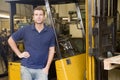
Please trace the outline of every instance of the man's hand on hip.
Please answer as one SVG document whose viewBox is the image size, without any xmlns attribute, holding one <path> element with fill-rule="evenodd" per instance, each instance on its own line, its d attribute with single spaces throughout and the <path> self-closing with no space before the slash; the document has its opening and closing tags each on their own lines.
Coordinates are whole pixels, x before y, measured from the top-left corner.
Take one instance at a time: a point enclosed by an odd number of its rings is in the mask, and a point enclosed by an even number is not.
<svg viewBox="0 0 120 80">
<path fill-rule="evenodd" d="M 26 52 L 26 51 L 17 56 L 20 58 L 26 58 L 30 57 L 30 56 L 29 52 Z"/>
</svg>

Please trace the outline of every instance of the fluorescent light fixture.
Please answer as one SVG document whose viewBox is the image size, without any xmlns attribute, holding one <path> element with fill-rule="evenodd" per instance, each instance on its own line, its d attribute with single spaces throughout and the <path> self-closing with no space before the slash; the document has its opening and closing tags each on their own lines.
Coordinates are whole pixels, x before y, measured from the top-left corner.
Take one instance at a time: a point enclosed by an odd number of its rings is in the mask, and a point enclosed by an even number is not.
<svg viewBox="0 0 120 80">
<path fill-rule="evenodd" d="M 0 13 L 0 17 L 3 18 L 10 18 L 10 16 L 9 15 L 1 14 Z"/>
<path fill-rule="evenodd" d="M 70 21 L 70 18 L 65 17 L 63 18 L 62 19 L 62 20 L 66 20 Z M 75 17 L 71 19 L 76 20 L 79 19 Z"/>
</svg>

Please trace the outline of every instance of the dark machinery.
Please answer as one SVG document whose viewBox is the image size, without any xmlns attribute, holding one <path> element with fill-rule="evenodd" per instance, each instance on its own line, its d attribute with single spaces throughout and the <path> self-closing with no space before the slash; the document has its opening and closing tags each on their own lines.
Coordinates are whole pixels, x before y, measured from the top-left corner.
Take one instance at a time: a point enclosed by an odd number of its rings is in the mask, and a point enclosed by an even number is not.
<svg viewBox="0 0 120 80">
<path fill-rule="evenodd" d="M 7 43 L 7 39 L 8 39 L 6 28 L 5 30 L 2 30 L 0 34 L 0 67 L 1 65 L 0 72 L 0 77 L 6 76 L 7 75 L 8 67 L 8 53 L 9 55 L 8 51 L 9 53 L 9 48 Z"/>
<path fill-rule="evenodd" d="M 66 35 L 62 36 L 64 35 L 60 36 L 59 41 L 60 46 L 64 48 L 61 48 L 65 51 L 61 53 L 65 55 L 66 54 L 66 57 L 75 55 L 75 52 L 72 45 L 70 41 L 70 36 L 64 36 Z M 61 56 L 64 57 L 65 57 L 65 56 Z M 68 55 L 67 56 L 67 54 L 68 54 Z"/>
</svg>

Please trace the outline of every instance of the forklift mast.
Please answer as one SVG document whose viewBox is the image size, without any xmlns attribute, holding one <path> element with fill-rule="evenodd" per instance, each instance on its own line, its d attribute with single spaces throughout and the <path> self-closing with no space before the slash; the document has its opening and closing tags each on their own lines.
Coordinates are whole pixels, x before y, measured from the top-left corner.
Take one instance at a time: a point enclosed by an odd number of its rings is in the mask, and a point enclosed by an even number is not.
<svg viewBox="0 0 120 80">
<path fill-rule="evenodd" d="M 116 27 L 117 17 L 117 0 L 86 0 L 86 45 L 86 53 L 88 53 L 87 57 L 88 55 L 87 65 L 89 65 L 89 68 L 87 68 L 88 74 L 88 80 L 108 80 L 108 71 L 106 70 L 104 70 L 103 61 L 106 58 L 110 57 L 111 55 L 114 56 L 115 48 L 116 35 L 116 31 L 117 25 Z M 96 75 L 94 74 L 97 73 Z"/>
</svg>

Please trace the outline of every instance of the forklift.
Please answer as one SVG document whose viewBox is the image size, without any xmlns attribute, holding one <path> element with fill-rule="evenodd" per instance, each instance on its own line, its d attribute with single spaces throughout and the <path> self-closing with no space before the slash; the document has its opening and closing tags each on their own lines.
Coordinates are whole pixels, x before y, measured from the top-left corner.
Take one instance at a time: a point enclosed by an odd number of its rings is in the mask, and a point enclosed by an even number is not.
<svg viewBox="0 0 120 80">
<path fill-rule="evenodd" d="M 56 38 L 57 45 L 56 48 L 56 53 L 57 59 L 55 60 L 56 76 L 57 77 L 56 80 L 101 80 L 108 80 L 108 70 L 104 70 L 104 59 L 108 59 L 110 57 L 116 56 L 115 52 L 116 40 L 116 32 L 117 24 L 116 26 L 117 18 L 117 5 L 118 1 L 116 0 L 83 0 L 84 2 L 85 2 L 85 25 L 83 25 L 83 23 L 80 10 L 80 3 L 82 0 L 62 0 L 59 1 L 55 0 L 10 0 L 4 0 L 10 3 L 10 23 L 11 35 L 14 31 L 14 21 L 13 23 L 15 12 L 16 14 L 16 3 L 29 4 L 34 6 L 41 5 L 45 5 L 48 14 L 49 22 L 50 20 L 50 25 L 53 27 Z M 85 52 L 78 54 L 75 53 L 73 47 L 70 42 L 69 39 L 64 39 L 66 38 L 62 36 L 62 39 L 60 40 L 59 41 L 55 27 L 55 21 L 54 21 L 51 9 L 51 4 L 67 4 L 69 3 L 74 3 L 76 7 L 77 19 L 78 23 L 79 23 L 82 34 L 83 41 L 85 42 Z M 20 80 L 20 63 L 15 63 L 13 59 L 13 62 L 9 62 L 9 80 Z M 67 53 L 71 55 L 63 58 L 60 48 L 61 45 Z"/>
</svg>

